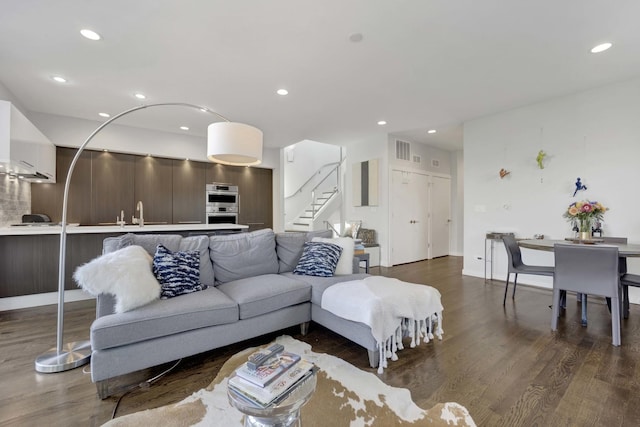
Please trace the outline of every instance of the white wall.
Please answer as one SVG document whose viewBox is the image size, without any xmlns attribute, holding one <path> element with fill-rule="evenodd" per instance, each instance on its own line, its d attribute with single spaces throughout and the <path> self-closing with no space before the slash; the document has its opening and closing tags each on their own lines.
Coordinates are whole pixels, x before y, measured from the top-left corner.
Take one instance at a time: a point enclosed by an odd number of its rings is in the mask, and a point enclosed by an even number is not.
<svg viewBox="0 0 640 427">
<path fill-rule="evenodd" d="M 389 196 L 388 192 L 389 168 L 388 138 L 385 133 L 371 139 L 347 145 L 346 150 L 346 170 L 344 207 L 346 221 L 361 220 L 363 228 L 376 230 L 378 242 L 381 248 L 381 265 L 389 266 L 389 256 L 388 252 L 389 240 Z M 353 206 L 352 181 L 352 169 L 354 164 L 374 159 L 379 159 L 379 206 Z"/>
<path fill-rule="evenodd" d="M 120 125 L 114 122 L 103 129 L 89 144 L 86 149 L 108 149 L 116 152 L 143 155 L 150 154 L 160 157 L 183 159 L 187 158 L 199 161 L 207 161 L 206 150 L 206 138 L 156 131 L 152 130 Z M 102 122 L 40 113 L 31 113 L 30 117 L 34 123 L 56 146 L 73 147 L 79 147 L 86 139 Z M 264 149 L 263 162 L 259 167 L 273 168 L 279 166 L 279 158 L 278 149 Z"/>
<path fill-rule="evenodd" d="M 557 240 L 572 235 L 569 224 L 561 215 L 571 202 L 588 198 L 601 202 L 611 210 L 605 214 L 604 235 L 627 236 L 631 243 L 640 243 L 640 221 L 637 213 L 640 208 L 636 185 L 640 180 L 640 77 L 632 80 L 512 110 L 466 123 L 464 127 L 464 156 L 466 160 L 464 175 L 464 274 L 482 277 L 484 273 L 484 260 L 475 259 L 484 253 L 484 238 L 487 231 L 514 231 L 517 237 L 532 237 L 536 232 Z M 525 262 L 552 265 L 552 253 L 523 250 Z M 496 277 L 506 278 L 506 256 L 503 246 L 499 242 L 494 267 Z M 525 275 L 521 282 L 551 287 L 551 279 Z M 548 154 L 544 169 L 537 168 L 536 155 L 541 148 Z M 577 177 L 589 188 L 572 197 Z M 501 167 L 512 172 L 504 180 L 498 176 Z M 632 259 L 630 270 L 640 266 Z"/>
<path fill-rule="evenodd" d="M 283 219 L 285 227 L 292 222 L 308 208 L 311 201 L 311 189 L 323 180 L 335 165 L 327 166 L 341 161 L 341 147 L 309 140 L 304 140 L 282 149 L 283 185 L 284 196 L 283 211 Z M 338 183 L 334 173 L 317 189 L 321 192 L 331 189 Z M 308 182 L 302 192 L 297 193 L 301 186 Z"/>
<path fill-rule="evenodd" d="M 392 135 L 388 137 L 389 164 L 393 167 L 408 168 L 426 171 L 432 173 L 443 175 L 451 175 L 451 152 L 423 144 L 410 141 L 404 138 L 402 140 L 411 144 L 411 154 L 412 158 L 416 155 L 420 157 L 420 163 L 413 162 L 413 160 L 409 161 L 396 159 L 395 148 L 397 138 Z"/>
<path fill-rule="evenodd" d="M 320 168 L 325 165 L 330 163 L 339 162 L 341 159 L 341 147 L 309 140 L 305 140 L 284 148 L 284 191 L 285 197 L 291 196 L 304 183 Z"/>
<path fill-rule="evenodd" d="M 463 256 L 464 250 L 464 160 L 463 151 L 451 152 L 451 187 L 452 191 L 451 198 L 451 212 L 450 235 L 450 255 Z"/>
<path fill-rule="evenodd" d="M 4 100 L 10 102 L 24 114 L 30 118 L 30 116 L 20 102 L 6 86 L 0 81 L 0 100 Z"/>
</svg>

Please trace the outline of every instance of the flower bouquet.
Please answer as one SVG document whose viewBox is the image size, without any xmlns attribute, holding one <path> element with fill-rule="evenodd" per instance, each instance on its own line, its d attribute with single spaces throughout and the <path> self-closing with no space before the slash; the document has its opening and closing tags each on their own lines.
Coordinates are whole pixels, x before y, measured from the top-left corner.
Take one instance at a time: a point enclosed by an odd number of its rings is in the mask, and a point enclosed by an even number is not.
<svg viewBox="0 0 640 427">
<path fill-rule="evenodd" d="M 575 202 L 570 205 L 563 215 L 566 218 L 574 225 L 574 229 L 577 228 L 580 233 L 580 239 L 590 239 L 592 228 L 592 223 L 595 221 L 602 221 L 604 214 L 608 209 L 600 203 L 596 201 L 582 200 L 584 201 Z"/>
</svg>

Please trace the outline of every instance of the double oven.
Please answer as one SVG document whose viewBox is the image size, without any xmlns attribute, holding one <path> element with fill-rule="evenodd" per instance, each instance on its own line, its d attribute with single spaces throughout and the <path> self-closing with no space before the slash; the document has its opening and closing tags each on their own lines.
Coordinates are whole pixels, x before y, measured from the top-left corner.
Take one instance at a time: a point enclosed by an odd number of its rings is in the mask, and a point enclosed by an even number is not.
<svg viewBox="0 0 640 427">
<path fill-rule="evenodd" d="M 206 184 L 206 224 L 238 224 L 239 201 L 238 186 L 222 183 Z"/>
</svg>

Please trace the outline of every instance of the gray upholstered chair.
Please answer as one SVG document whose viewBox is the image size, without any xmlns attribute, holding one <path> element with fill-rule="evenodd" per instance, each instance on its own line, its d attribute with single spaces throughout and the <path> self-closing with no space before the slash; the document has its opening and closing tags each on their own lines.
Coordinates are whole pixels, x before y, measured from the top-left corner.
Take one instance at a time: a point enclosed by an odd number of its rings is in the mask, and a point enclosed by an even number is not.
<svg viewBox="0 0 640 427">
<path fill-rule="evenodd" d="M 622 288 L 623 298 L 623 315 L 625 319 L 629 317 L 629 298 L 628 287 L 631 286 L 640 287 L 640 275 L 634 274 L 626 273 L 621 276 L 620 280 Z"/>
<path fill-rule="evenodd" d="M 557 244 L 554 247 L 555 269 L 553 288 L 553 297 L 551 330 L 556 332 L 560 306 L 560 294 L 561 290 L 602 296 L 611 298 L 612 334 L 612 342 L 614 346 L 620 346 L 620 285 L 618 248 L 611 246 L 597 246 Z"/>
<path fill-rule="evenodd" d="M 528 265 L 523 263 L 520 248 L 514 237 L 510 235 L 504 235 L 502 238 L 508 257 L 508 269 L 505 287 L 505 292 L 503 300 L 503 304 L 505 306 L 510 276 L 513 272 L 515 274 L 512 298 L 515 298 L 515 294 L 517 283 L 518 274 L 526 274 L 548 276 L 553 276 L 554 272 L 554 267 L 550 266 L 538 266 Z"/>
<path fill-rule="evenodd" d="M 617 237 L 603 236 L 602 239 L 605 244 L 609 243 L 614 244 L 627 244 L 629 240 L 625 237 Z M 577 298 L 579 302 L 582 302 L 583 306 L 583 325 L 586 325 L 587 321 L 586 313 L 587 299 L 587 295 L 577 294 Z M 619 257 L 619 272 L 621 277 L 627 273 L 627 262 L 626 257 Z M 623 285 L 623 303 L 628 300 L 628 287 Z M 606 299 L 609 310 L 611 309 L 611 302 L 609 298 Z M 628 301 L 626 304 L 626 313 L 625 318 L 629 317 L 628 316 Z M 640 286 L 640 282 L 639 284 L 636 286 Z M 624 306 L 623 311 L 624 313 Z"/>
</svg>

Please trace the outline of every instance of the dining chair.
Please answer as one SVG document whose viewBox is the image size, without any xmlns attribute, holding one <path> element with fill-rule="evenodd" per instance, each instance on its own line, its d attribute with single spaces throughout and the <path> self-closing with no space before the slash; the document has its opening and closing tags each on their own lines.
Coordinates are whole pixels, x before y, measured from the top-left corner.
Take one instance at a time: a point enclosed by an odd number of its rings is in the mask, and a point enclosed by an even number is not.
<svg viewBox="0 0 640 427">
<path fill-rule="evenodd" d="M 594 246 L 584 245 L 554 244 L 555 271 L 553 285 L 553 296 L 551 330 L 556 332 L 560 308 L 560 290 L 577 292 L 585 294 L 597 295 L 611 298 L 612 342 L 614 346 L 620 346 L 620 310 L 621 294 L 619 268 L 619 257 L 618 248 L 613 246 Z"/>
<path fill-rule="evenodd" d="M 616 244 L 627 244 L 629 240 L 625 237 L 617 237 L 603 236 L 602 239 L 605 244 L 609 243 Z M 587 296 L 579 293 L 578 292 L 577 297 L 578 302 L 582 302 L 583 306 L 583 325 L 587 326 L 586 325 L 587 321 L 586 314 Z M 626 257 L 619 257 L 619 273 L 621 277 L 627 273 L 627 262 Z M 623 305 L 624 301 L 628 300 L 628 287 L 623 287 Z M 607 305 L 609 310 L 611 310 L 611 302 L 609 298 L 606 298 Z M 627 305 L 626 318 L 628 317 L 628 302 Z M 626 291 L 626 298 L 625 295 L 625 289 Z M 639 284 L 636 286 L 640 286 L 640 282 Z M 624 307 L 623 310 L 624 313 Z"/>
<path fill-rule="evenodd" d="M 640 287 L 640 275 L 634 274 L 626 273 L 621 276 L 620 281 L 622 288 L 623 298 L 622 296 L 623 306 L 623 316 L 625 319 L 629 317 L 629 293 L 628 288 L 629 286 Z"/>
<path fill-rule="evenodd" d="M 506 299 L 510 276 L 513 272 L 515 274 L 512 298 L 514 300 L 516 290 L 518 274 L 526 274 L 548 276 L 554 276 L 554 267 L 550 266 L 544 266 L 528 265 L 523 263 L 520 248 L 514 236 L 510 235 L 503 235 L 502 240 L 505 246 L 508 258 L 508 269 L 505 287 L 505 291 L 503 301 L 503 306 L 506 305 Z"/>
</svg>

